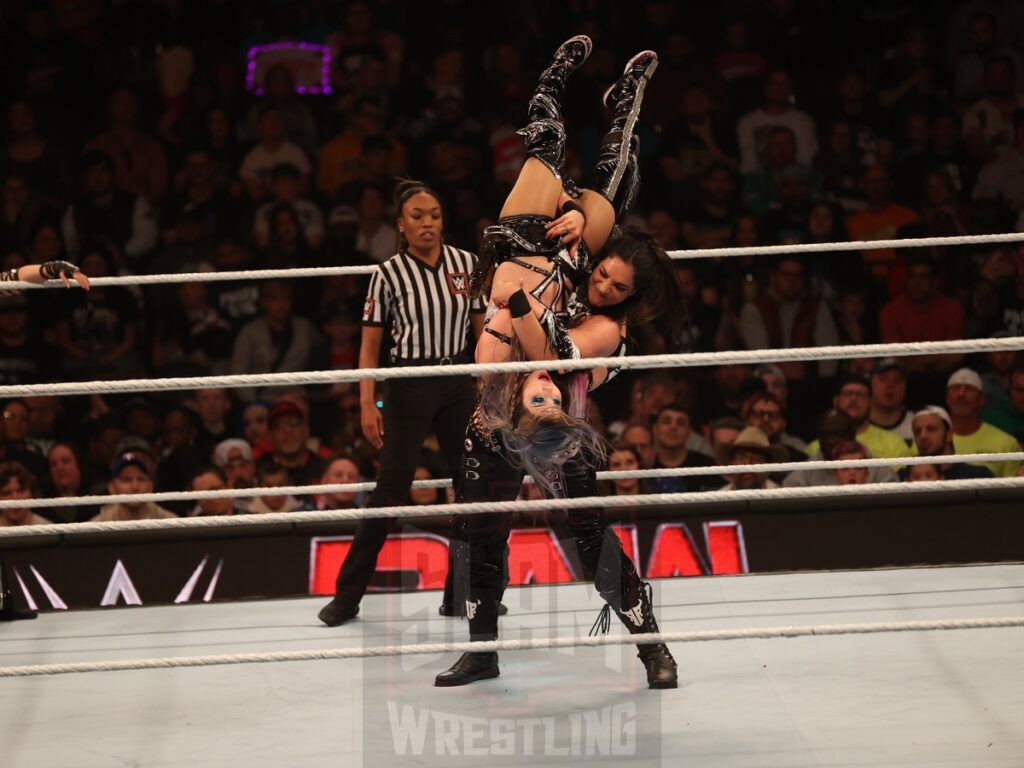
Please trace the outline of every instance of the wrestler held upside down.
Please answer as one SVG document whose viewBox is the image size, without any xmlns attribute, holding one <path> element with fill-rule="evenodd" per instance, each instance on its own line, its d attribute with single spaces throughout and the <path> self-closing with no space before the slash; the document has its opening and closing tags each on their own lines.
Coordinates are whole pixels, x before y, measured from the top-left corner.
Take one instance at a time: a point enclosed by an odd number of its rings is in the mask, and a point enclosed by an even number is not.
<svg viewBox="0 0 1024 768">
<path fill-rule="evenodd" d="M 635 122 L 644 86 L 657 62 L 651 51 L 635 56 L 607 97 L 616 115 L 595 174 L 597 192 L 582 192 L 576 205 L 564 191 L 564 135 L 558 105 L 567 76 L 589 54 L 589 39 L 577 37 L 562 45 L 542 77 L 530 105 L 530 124 L 524 131 L 530 156 L 496 226 L 488 232 L 475 285 L 491 292 L 488 331 L 477 344 L 477 361 L 490 362 L 519 357 L 550 360 L 624 354 L 627 323 L 645 322 L 664 314 L 682 310 L 668 255 L 642 230 L 625 230 L 609 240 L 615 217 L 628 207 L 637 182 Z M 588 386 L 586 374 L 561 378 L 543 371 L 531 374 L 489 376 L 467 433 L 461 496 L 465 501 L 515 499 L 525 472 L 532 474 L 548 497 L 597 496 L 596 471 L 605 456 L 599 439 L 582 418 Z M 632 633 L 657 632 L 648 584 L 644 585 L 598 509 L 570 511 L 556 519 L 576 545 L 584 572 L 608 604 L 596 625 L 607 632 L 612 609 Z M 506 544 L 511 520 L 506 514 L 467 516 L 469 583 L 467 610 L 472 640 L 497 638 L 497 607 L 506 582 Z M 434 681 L 437 686 L 457 686 L 498 675 L 496 653 L 467 653 Z M 676 664 L 664 644 L 638 646 L 651 688 L 676 687 Z M 590 383 L 591 388 L 604 379 L 603 374 Z M 554 219 L 556 204 L 563 214 Z"/>
</svg>

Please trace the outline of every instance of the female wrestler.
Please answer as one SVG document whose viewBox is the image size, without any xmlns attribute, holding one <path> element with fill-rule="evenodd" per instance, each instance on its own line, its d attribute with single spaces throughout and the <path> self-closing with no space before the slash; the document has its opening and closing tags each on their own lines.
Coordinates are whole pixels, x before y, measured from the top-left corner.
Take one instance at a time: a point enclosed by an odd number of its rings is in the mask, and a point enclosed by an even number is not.
<svg viewBox="0 0 1024 768">
<path fill-rule="evenodd" d="M 597 496 L 596 468 L 603 463 L 604 453 L 600 439 L 583 420 L 574 418 L 566 411 L 575 410 L 569 388 L 554 375 L 543 371 L 525 375 L 492 377 L 485 385 L 480 405 L 471 424 L 463 466 L 462 497 L 469 500 L 514 498 L 527 471 L 548 498 Z M 575 541 L 585 578 L 592 581 L 606 604 L 593 628 L 608 632 L 611 608 L 632 634 L 658 632 L 649 586 L 643 583 L 600 510 L 569 510 L 555 523 Z M 490 513 L 468 516 L 470 584 L 466 608 L 471 640 L 497 640 L 498 605 L 505 585 L 506 544 L 512 523 L 508 514 Z M 496 653 L 467 653 L 434 679 L 438 687 L 458 686 L 499 675 Z M 649 688 L 674 688 L 677 684 L 676 664 L 665 644 L 639 644 L 638 656 L 646 667 Z"/>
<path fill-rule="evenodd" d="M 532 154 L 503 212 L 502 222 L 489 235 L 491 266 L 496 262 L 488 333 L 478 344 L 477 360 L 507 360 L 512 350 L 510 331 L 514 331 L 529 359 L 547 359 L 610 355 L 625 350 L 626 317 L 645 321 L 671 310 L 681 311 L 681 300 L 669 301 L 675 284 L 669 260 L 648 235 L 631 230 L 612 241 L 578 293 L 572 320 L 549 305 L 562 299 L 563 288 L 580 286 L 581 272 L 569 275 L 568 251 L 561 247 L 551 260 L 551 269 L 527 291 L 523 271 L 543 272 L 536 264 L 508 252 L 529 245 L 530 223 L 536 238 L 537 215 L 505 218 L 516 206 L 517 191 L 526 188 L 548 199 L 561 190 L 560 169 L 552 160 L 564 156 L 561 147 L 546 158 Z M 648 590 L 644 590 L 633 567 L 598 512 L 569 513 L 567 520 L 587 576 L 632 632 L 657 632 Z M 514 498 L 522 479 L 522 468 L 539 447 L 527 441 L 523 450 L 502 450 L 488 422 L 486 392 L 467 433 L 463 498 Z M 498 515 L 469 518 L 471 587 L 467 607 L 473 638 L 496 638 L 497 601 L 504 586 L 502 573 L 509 518 Z M 634 58 L 610 94 L 617 94 L 616 121 L 604 147 L 618 144 L 616 157 L 602 157 L 617 186 L 627 172 L 636 180 L 635 140 L 631 134 L 644 84 L 656 65 L 656 58 L 647 52 Z M 589 53 L 589 42 L 574 38 L 560 48 L 531 101 L 531 124 L 524 132 L 531 149 L 531 135 L 547 131 L 565 143 L 554 95 L 560 97 L 565 78 Z M 597 495 L 595 470 L 599 460 L 595 451 L 579 450 L 564 454 L 559 487 L 547 491 L 574 497 Z M 460 685 L 497 675 L 497 654 L 470 654 L 435 679 L 438 686 Z M 665 645 L 640 646 L 651 688 L 676 686 L 675 664 Z M 573 387 L 576 415 L 582 415 L 586 389 L 578 384 Z M 515 408 L 510 410 L 504 435 L 519 433 Z M 566 243 L 583 235 L 584 247 L 593 245 L 585 230 L 567 234 Z M 485 288 L 491 269 L 484 267 L 478 284 Z M 537 251 L 550 253 L 554 247 L 535 241 Z M 603 202 L 595 196 L 592 207 L 601 215 Z M 627 205 L 634 190 L 629 188 L 619 203 Z M 610 210 L 614 194 L 603 201 L 605 214 Z M 599 623 L 607 630 L 609 614 L 605 610 Z M 536 115 L 539 107 L 547 107 L 547 117 Z M 529 208 L 529 194 L 518 198 Z M 507 295 L 509 308 L 497 307 Z M 608 238 L 611 222 L 599 236 Z M 521 274 L 507 274 L 513 264 Z"/>
<path fill-rule="evenodd" d="M 565 133 L 560 104 L 568 76 L 586 60 L 592 46 L 587 36 L 576 36 L 562 44 L 541 76 L 528 108 L 529 124 L 519 132 L 525 139 L 528 158 L 502 210 L 498 224 L 486 230 L 484 244 L 473 281 L 474 290 L 489 295 L 487 336 L 477 348 L 477 362 L 496 362 L 508 359 L 506 320 L 493 321 L 496 313 L 520 289 L 536 304 L 540 320 L 560 357 L 594 356 L 595 351 L 572 346 L 566 337 L 567 298 L 593 271 L 592 255 L 605 246 L 616 220 L 631 206 L 639 181 L 637 154 L 639 142 L 635 129 L 646 83 L 657 67 L 657 56 L 651 51 L 640 52 L 629 61 L 621 78 L 605 93 L 605 102 L 614 115 L 592 175 L 592 188 L 579 192 L 565 173 Z M 610 259 L 601 271 L 605 278 L 605 288 L 622 291 L 629 285 L 619 263 Z M 595 307 L 612 298 L 612 294 L 589 291 L 580 297 Z"/>
</svg>

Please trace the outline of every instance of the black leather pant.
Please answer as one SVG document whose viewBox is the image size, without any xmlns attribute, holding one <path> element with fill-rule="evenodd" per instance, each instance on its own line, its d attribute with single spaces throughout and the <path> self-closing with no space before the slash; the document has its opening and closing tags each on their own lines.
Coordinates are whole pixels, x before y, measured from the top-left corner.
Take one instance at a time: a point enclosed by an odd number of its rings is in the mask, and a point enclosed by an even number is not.
<svg viewBox="0 0 1024 768">
<path fill-rule="evenodd" d="M 640 580 L 632 561 L 625 554 L 618 539 L 609 526 L 600 508 L 561 511 L 552 515 L 558 537 L 574 545 L 585 578 L 593 583 L 603 599 L 619 612 L 639 603 Z M 469 579 L 467 612 L 472 640 L 491 640 L 497 638 L 497 607 L 507 583 L 507 542 L 511 527 L 511 515 L 504 512 L 466 515 Z M 513 500 L 518 495 L 524 474 L 510 464 L 500 448 L 496 451 L 488 447 L 471 427 L 467 435 L 467 449 L 463 458 L 461 499 L 468 502 Z M 562 477 L 564 497 L 575 498 L 599 495 L 593 459 L 579 455 L 563 466 Z M 465 556 L 460 563 L 456 568 L 464 568 Z"/>
</svg>

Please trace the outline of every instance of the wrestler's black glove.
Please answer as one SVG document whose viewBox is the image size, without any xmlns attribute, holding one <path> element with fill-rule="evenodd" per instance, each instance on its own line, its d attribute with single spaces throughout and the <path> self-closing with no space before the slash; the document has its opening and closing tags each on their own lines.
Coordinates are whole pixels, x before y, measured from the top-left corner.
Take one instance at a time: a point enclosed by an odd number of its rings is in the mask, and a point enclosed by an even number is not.
<svg viewBox="0 0 1024 768">
<path fill-rule="evenodd" d="M 532 309 L 527 295 L 523 289 L 519 289 L 509 297 L 507 306 L 508 306 L 512 318 L 520 318 L 531 313 Z"/>
<path fill-rule="evenodd" d="M 75 264 L 62 260 L 46 261 L 40 265 L 40 274 L 44 279 L 49 280 L 59 279 L 62 275 L 71 278 L 80 270 Z"/>
</svg>

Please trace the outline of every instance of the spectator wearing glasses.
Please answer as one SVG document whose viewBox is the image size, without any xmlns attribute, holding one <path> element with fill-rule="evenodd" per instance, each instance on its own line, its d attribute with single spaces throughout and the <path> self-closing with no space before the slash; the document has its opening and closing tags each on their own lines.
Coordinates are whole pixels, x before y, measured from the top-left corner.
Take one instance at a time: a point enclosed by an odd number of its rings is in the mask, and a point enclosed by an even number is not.
<svg viewBox="0 0 1024 768">
<path fill-rule="evenodd" d="M 833 403 L 835 408 L 847 414 L 856 428 L 855 439 L 869 450 L 872 457 L 879 458 L 898 458 L 911 456 L 912 452 L 904 440 L 893 433 L 876 426 L 869 421 L 871 390 L 871 381 L 866 375 L 849 373 L 840 377 Z M 820 443 L 817 439 L 807 447 L 812 453 L 820 451 Z"/>
<path fill-rule="evenodd" d="M 775 396 L 787 418 L 787 428 L 792 429 L 800 435 L 813 433 L 815 416 L 812 410 L 804 414 L 801 408 L 794 412 L 788 411 L 789 388 L 785 373 L 775 364 L 761 364 L 754 369 L 753 376 L 761 381 L 768 392 Z M 787 445 L 807 455 L 807 443 L 796 434 L 784 433 L 781 439 L 782 444 Z"/>
<path fill-rule="evenodd" d="M 783 405 L 771 392 L 760 392 L 753 395 L 744 404 L 743 413 L 746 426 L 755 427 L 762 431 L 773 445 L 779 445 L 785 450 L 788 462 L 807 460 L 806 444 L 785 432 L 787 423 Z"/>
</svg>

